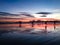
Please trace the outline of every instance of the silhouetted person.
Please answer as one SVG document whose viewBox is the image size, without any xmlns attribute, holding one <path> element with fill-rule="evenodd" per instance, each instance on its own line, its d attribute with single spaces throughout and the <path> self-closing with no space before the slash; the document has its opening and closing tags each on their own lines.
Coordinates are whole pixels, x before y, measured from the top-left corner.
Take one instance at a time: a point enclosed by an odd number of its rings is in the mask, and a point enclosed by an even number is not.
<svg viewBox="0 0 60 45">
<path fill-rule="evenodd" d="M 45 21 L 45 32 L 47 32 L 47 21 Z"/>
<path fill-rule="evenodd" d="M 34 25 L 34 21 L 35 23 L 34 19 L 32 22 L 31 20 L 32 26 L 33 28 Z"/>
<path fill-rule="evenodd" d="M 19 27 L 21 27 L 22 22 L 20 20 L 19 23 Z"/>
<path fill-rule="evenodd" d="M 54 31 L 56 27 L 55 28 L 55 24 L 56 22 L 54 20 Z"/>
</svg>

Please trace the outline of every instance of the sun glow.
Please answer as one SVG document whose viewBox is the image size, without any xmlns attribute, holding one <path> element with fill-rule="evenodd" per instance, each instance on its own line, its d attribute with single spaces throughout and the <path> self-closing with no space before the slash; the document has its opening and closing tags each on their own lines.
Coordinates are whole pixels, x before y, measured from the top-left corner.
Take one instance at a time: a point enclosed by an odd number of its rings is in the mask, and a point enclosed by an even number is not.
<svg viewBox="0 0 60 45">
<path fill-rule="evenodd" d="M 60 19 L 60 13 L 52 13 L 54 14 L 49 14 L 45 16 L 47 17 L 40 17 L 44 14 L 32 14 L 34 17 L 39 18 L 49 18 Z"/>
</svg>

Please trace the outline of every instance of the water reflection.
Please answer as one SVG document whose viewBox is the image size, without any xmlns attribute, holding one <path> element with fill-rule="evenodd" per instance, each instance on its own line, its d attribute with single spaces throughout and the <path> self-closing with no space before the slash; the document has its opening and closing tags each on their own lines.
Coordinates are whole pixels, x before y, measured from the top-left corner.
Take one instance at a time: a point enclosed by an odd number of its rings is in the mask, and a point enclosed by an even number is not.
<svg viewBox="0 0 60 45">
<path fill-rule="evenodd" d="M 60 30 L 59 26 L 60 28 L 60 23 L 34 23 L 30 24 L 32 23 L 27 23 L 23 24 L 19 23 L 21 24 L 0 24 L 0 30 L 7 30 L 12 31 L 12 30 L 16 31 L 14 30 L 18 31 L 18 30 L 22 32 L 26 32 L 30 33 L 30 32 L 34 33 L 34 32 L 38 33 L 43 32 L 45 33 L 53 31 Z"/>
<path fill-rule="evenodd" d="M 49 45 L 50 43 L 54 43 L 55 44 L 54 42 L 58 42 L 59 41 L 60 42 L 60 24 L 58 23 L 55 24 L 55 28 L 56 27 L 54 30 L 54 24 L 52 23 L 46 23 L 48 24 L 40 23 L 34 23 L 33 27 L 32 24 L 26 24 L 28 23 L 24 24 L 0 24 L 0 43 L 1 41 L 4 45 L 4 42 L 6 45 L 8 41 L 9 44 L 13 43 L 12 44 L 14 43 L 15 45 L 15 43 L 20 44 L 22 41 L 23 45 L 25 43 L 29 44 L 34 43 L 34 45 L 37 41 L 39 45 L 40 43 L 44 45 L 48 44 Z M 47 28 L 47 30 L 45 30 L 45 25 Z M 20 25 L 21 25 L 21 26 L 20 27 Z M 10 42 L 11 43 L 9 43 L 9 42 Z M 59 43 L 59 44 L 60 44 L 60 43 Z"/>
</svg>

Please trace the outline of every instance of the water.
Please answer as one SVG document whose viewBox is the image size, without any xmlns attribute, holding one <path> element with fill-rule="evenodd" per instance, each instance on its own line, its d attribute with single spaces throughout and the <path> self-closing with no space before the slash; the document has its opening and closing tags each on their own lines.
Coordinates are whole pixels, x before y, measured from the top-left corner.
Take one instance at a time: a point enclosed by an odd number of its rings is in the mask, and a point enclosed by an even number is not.
<svg viewBox="0 0 60 45">
<path fill-rule="evenodd" d="M 1 44 L 5 43 L 6 44 L 10 43 L 8 44 L 13 44 L 11 43 L 16 44 L 14 43 L 19 44 L 24 44 L 22 43 L 27 44 L 42 44 L 46 45 L 51 44 L 59 44 L 60 42 L 60 24 L 58 23 L 54 24 L 56 25 L 52 24 L 41 24 L 37 23 L 32 26 L 32 24 L 21 24 L 21 27 L 20 24 L 0 24 L 0 42 L 4 42 Z M 46 25 L 46 29 L 45 27 Z M 54 27 L 55 25 L 55 29 Z M 7 43 L 7 42 L 8 42 L 9 43 Z"/>
</svg>

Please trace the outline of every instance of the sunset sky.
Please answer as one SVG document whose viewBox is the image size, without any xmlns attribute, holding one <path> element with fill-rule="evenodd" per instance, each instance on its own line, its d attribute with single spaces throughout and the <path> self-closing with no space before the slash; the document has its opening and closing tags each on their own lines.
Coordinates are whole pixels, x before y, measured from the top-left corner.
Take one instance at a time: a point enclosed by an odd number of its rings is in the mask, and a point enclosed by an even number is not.
<svg viewBox="0 0 60 45">
<path fill-rule="evenodd" d="M 60 19 L 60 0 L 0 0 L 0 12 L 5 12 L 13 14 L 19 14 L 19 12 L 26 12 L 30 14 L 32 15 L 30 16 L 35 16 L 32 18 L 37 17 L 35 18 L 49 18 Z M 23 15 L 16 15 L 18 16 L 14 15 L 7 15 L 9 16 L 5 15 L 0 15 L 0 19 L 2 17 L 6 18 L 4 17 L 9 18 L 25 18 L 25 17 L 29 18 L 29 16 Z M 49 12 L 52 13 L 45 16 L 47 17 L 41 17 L 44 15 L 42 14 L 35 14 L 38 12 Z"/>
</svg>

